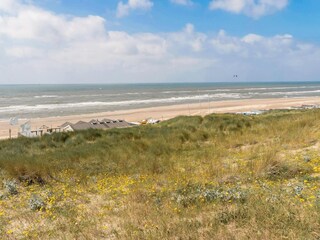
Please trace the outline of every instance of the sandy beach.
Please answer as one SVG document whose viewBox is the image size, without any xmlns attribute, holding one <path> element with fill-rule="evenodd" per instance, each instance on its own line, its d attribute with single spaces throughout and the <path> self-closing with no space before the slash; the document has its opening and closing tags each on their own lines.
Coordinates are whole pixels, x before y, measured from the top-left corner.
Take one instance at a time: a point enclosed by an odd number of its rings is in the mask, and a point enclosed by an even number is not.
<svg viewBox="0 0 320 240">
<path fill-rule="evenodd" d="M 303 105 L 306 104 L 320 104 L 320 97 L 305 97 L 303 98 L 285 98 L 263 99 L 254 99 L 236 100 L 212 102 L 175 105 L 147 108 L 126 110 L 95 113 L 96 114 L 87 114 L 66 116 L 62 116 L 42 118 L 35 118 L 29 119 L 31 123 L 32 129 L 36 129 L 43 125 L 51 127 L 56 127 L 68 121 L 69 122 L 75 123 L 80 120 L 84 121 L 88 121 L 92 119 L 101 119 L 105 118 L 116 119 L 123 119 L 127 121 L 140 121 L 147 118 L 153 118 L 163 120 L 169 119 L 181 115 L 206 115 L 212 113 L 233 113 L 242 111 L 259 110 L 280 109 Z M 19 129 L 19 125 L 26 121 L 21 119 L 18 126 L 10 126 L 9 122 L 0 121 L 0 139 L 5 139 L 9 137 L 9 129 L 11 129 L 13 138 L 16 137 Z"/>
</svg>

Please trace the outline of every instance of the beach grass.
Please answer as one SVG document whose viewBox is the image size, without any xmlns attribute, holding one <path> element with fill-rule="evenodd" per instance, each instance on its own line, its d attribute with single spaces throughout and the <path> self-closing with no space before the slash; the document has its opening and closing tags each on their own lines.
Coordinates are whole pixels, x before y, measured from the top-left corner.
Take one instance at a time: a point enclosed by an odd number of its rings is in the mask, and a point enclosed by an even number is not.
<svg viewBox="0 0 320 240">
<path fill-rule="evenodd" d="M 190 117 L 182 116 L 154 125 L 142 126 L 123 129 L 101 130 L 90 130 L 73 133 L 58 133 L 35 139 L 22 138 L 0 142 L 0 177 L 3 183 L 0 187 L 0 239 L 320 239 L 320 155 L 319 151 L 320 123 L 320 110 L 276 110 L 257 116 L 246 116 L 230 114 L 214 114 L 203 117 L 197 116 Z"/>
</svg>

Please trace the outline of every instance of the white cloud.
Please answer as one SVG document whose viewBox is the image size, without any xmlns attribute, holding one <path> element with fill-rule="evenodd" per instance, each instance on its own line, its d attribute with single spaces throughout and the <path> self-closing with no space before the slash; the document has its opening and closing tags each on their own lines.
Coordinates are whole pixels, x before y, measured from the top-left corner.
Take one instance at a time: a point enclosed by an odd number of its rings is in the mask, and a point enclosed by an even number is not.
<svg viewBox="0 0 320 240">
<path fill-rule="evenodd" d="M 185 6 L 192 6 L 194 4 L 192 0 L 171 0 L 172 3 Z"/>
<path fill-rule="evenodd" d="M 249 34 L 245 36 L 242 39 L 243 42 L 247 43 L 251 44 L 249 43 L 253 44 L 261 41 L 262 39 L 263 41 L 263 37 L 259 35 L 255 34 Z"/>
<path fill-rule="evenodd" d="M 6 49 L 5 50 L 5 54 L 6 52 L 7 56 L 12 57 L 19 59 L 19 58 L 24 59 L 31 58 L 35 58 L 44 56 L 44 54 L 42 50 L 37 48 L 31 47 L 20 46 L 16 46 L 14 47 L 10 47 Z"/>
<path fill-rule="evenodd" d="M 300 42 L 289 34 L 284 34 L 267 37 L 252 33 L 242 36 L 232 36 L 222 30 L 215 34 L 199 32 L 193 24 L 188 24 L 175 32 L 159 33 L 128 33 L 124 31 L 111 31 L 106 28 L 104 19 L 98 16 L 77 17 L 57 14 L 35 6 L 17 1 L 9 0 L 5 6 L 1 0 L 0 27 L 0 83 L 64 83 L 99 82 L 104 83 L 113 82 L 138 82 L 199 81 L 229 81 L 235 79 L 230 78 L 235 72 L 242 76 L 241 81 L 296 80 L 315 80 L 320 62 L 320 47 L 313 44 Z"/>
<path fill-rule="evenodd" d="M 209 6 L 210 10 L 222 10 L 230 12 L 237 14 L 244 14 L 251 17 L 256 18 L 262 17 L 262 16 L 274 13 L 283 9 L 288 5 L 288 0 L 212 0 Z"/>
<path fill-rule="evenodd" d="M 272 59 L 278 57 L 279 59 L 285 57 L 290 52 L 295 52 L 298 42 L 294 40 L 292 36 L 287 34 L 282 35 L 278 35 L 271 37 L 264 37 L 260 35 L 254 34 L 249 34 L 241 38 L 230 36 L 224 31 L 222 29 L 215 38 L 211 39 L 211 43 L 214 49 L 221 54 L 225 56 L 228 55 L 233 55 L 238 58 L 248 59 Z"/>
<path fill-rule="evenodd" d="M 128 0 L 128 2 L 127 3 L 123 3 L 121 0 L 118 4 L 117 11 L 117 17 L 121 18 L 126 16 L 129 15 L 130 11 L 137 10 L 150 10 L 153 6 L 153 2 L 150 0 Z"/>
<path fill-rule="evenodd" d="M 62 15 L 58 15 L 33 6 L 32 5 L 22 4 L 18 1 L 10 0 L 4 0 L 11 4 L 4 5 L 0 5 L 0 9 L 5 9 L 7 13 L 2 16 L 0 14 L 0 35 L 13 39 L 19 40 L 32 40 L 42 42 L 58 43 L 61 41 L 81 40 L 89 38 L 96 38 L 105 34 L 104 19 L 98 16 L 78 17 L 70 17 Z"/>
<path fill-rule="evenodd" d="M 168 44 L 172 45 L 172 48 L 178 49 L 182 52 L 190 52 L 188 51 L 197 52 L 201 52 L 203 49 L 207 39 L 207 35 L 205 34 L 196 32 L 195 29 L 194 25 L 188 23 L 181 32 L 177 32 L 168 34 L 167 36 L 167 40 Z"/>
<path fill-rule="evenodd" d="M 21 7 L 21 5 L 19 1 L 13 0 L 1 0 L 0 3 L 0 12 L 11 13 L 15 12 L 17 9 Z"/>
</svg>

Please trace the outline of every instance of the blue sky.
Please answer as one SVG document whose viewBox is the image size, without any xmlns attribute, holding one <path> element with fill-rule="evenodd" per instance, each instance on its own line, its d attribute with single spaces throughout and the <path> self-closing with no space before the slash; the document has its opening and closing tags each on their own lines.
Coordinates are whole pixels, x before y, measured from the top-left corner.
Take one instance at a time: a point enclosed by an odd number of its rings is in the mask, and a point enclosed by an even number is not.
<svg viewBox="0 0 320 240">
<path fill-rule="evenodd" d="M 160 32 L 175 31 L 190 22 L 194 24 L 199 31 L 210 32 L 215 32 L 223 29 L 235 35 L 242 35 L 253 32 L 263 35 L 269 36 L 281 33 L 289 33 L 302 40 L 320 42 L 320 32 L 316 30 L 320 24 L 320 1 L 316 0 L 290 0 L 286 8 L 282 10 L 258 19 L 254 19 L 240 14 L 234 14 L 223 11 L 213 11 L 209 10 L 209 6 L 210 0 L 194 0 L 193 6 L 186 6 L 174 4 L 168 0 L 157 0 L 153 1 L 154 5 L 150 11 L 140 11 L 134 12 L 124 18 L 117 18 L 116 15 L 118 0 L 37 0 L 33 1 L 38 5 L 61 14 L 68 14 L 80 16 L 97 15 L 104 17 L 107 21 L 107 26 L 112 29 L 133 32 L 139 32 L 143 31 L 154 32 Z"/>
<path fill-rule="evenodd" d="M 101 83 L 126 82 L 170 82 L 193 81 L 233 81 L 229 77 L 235 73 L 242 75 L 239 81 L 318 81 L 317 70 L 320 60 L 320 32 L 318 28 L 320 21 L 320 1 L 314 0 L 156 0 L 0 0 L 0 70 L 2 74 L 0 83 L 14 82 L 19 83 L 68 83 L 97 82 Z"/>
</svg>

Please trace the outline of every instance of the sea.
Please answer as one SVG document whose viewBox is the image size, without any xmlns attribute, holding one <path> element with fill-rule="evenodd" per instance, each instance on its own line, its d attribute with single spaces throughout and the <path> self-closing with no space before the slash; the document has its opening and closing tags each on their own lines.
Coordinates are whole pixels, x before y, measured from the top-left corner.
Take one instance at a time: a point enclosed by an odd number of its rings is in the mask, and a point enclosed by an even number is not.
<svg viewBox="0 0 320 240">
<path fill-rule="evenodd" d="M 242 99 L 283 98 L 291 98 L 320 96 L 320 82 L 269 83 L 254 83 L 179 83 L 147 84 L 85 84 L 79 85 L 75 84 L 55 85 L 0 85 L 0 120 L 7 120 L 11 118 L 29 118 L 70 115 L 120 110 L 144 108 L 149 107 L 215 101 L 220 101 Z"/>
</svg>

